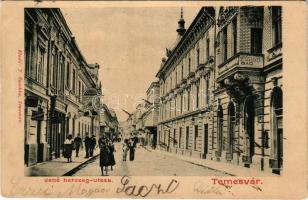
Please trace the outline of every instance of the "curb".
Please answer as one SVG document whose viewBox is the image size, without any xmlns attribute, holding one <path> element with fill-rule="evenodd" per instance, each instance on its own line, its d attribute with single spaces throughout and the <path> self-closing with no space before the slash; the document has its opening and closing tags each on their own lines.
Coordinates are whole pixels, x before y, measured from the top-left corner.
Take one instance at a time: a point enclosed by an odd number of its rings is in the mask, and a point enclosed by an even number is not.
<svg viewBox="0 0 308 200">
<path fill-rule="evenodd" d="M 94 161 L 100 154 L 98 154 L 94 156 L 80 164 L 64 174 L 61 176 L 71 176 L 84 167 L 89 163 Z"/>
<path fill-rule="evenodd" d="M 200 163 L 185 159 L 185 158 L 172 155 L 173 154 L 166 153 L 159 150 L 154 150 L 156 151 L 152 151 L 158 153 L 158 152 L 162 152 L 160 153 L 163 154 L 163 155 L 175 158 L 177 158 L 185 162 L 192 164 L 208 169 L 218 172 L 231 176 L 236 176 L 236 175 L 223 170 L 212 168 L 214 167 L 210 167 Z"/>
</svg>

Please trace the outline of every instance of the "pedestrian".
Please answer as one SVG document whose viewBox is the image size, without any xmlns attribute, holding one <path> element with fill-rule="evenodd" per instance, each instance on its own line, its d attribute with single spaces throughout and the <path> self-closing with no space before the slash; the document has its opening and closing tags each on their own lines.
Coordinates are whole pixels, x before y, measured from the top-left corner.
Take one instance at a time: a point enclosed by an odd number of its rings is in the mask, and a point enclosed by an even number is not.
<svg viewBox="0 0 308 200">
<path fill-rule="evenodd" d="M 109 155 L 109 166 L 111 167 L 111 171 L 113 170 L 113 166 L 116 164 L 114 154 L 114 152 L 116 152 L 114 145 L 112 140 L 110 140 L 108 141 Z"/>
<path fill-rule="evenodd" d="M 87 135 L 84 140 L 85 146 L 86 155 L 85 158 L 89 158 L 90 154 L 89 155 L 90 152 L 91 140 L 88 135 Z"/>
<path fill-rule="evenodd" d="M 128 139 L 124 139 L 122 146 L 123 154 L 123 161 L 126 161 L 128 150 L 129 150 L 128 145 Z"/>
<path fill-rule="evenodd" d="M 76 134 L 78 135 L 74 138 L 74 142 L 76 153 L 76 157 L 79 157 L 79 150 L 81 146 L 82 148 L 82 140 L 80 136 L 80 134 Z"/>
<path fill-rule="evenodd" d="M 100 150 L 100 165 L 102 176 L 104 176 L 104 171 L 106 172 L 106 176 L 108 176 L 108 172 L 109 158 L 109 149 L 107 145 L 107 142 L 105 137 L 100 137 L 99 141 L 98 142 Z"/>
<path fill-rule="evenodd" d="M 129 155 L 130 161 L 133 161 L 135 156 L 135 144 L 132 138 L 131 138 L 129 142 L 129 146 L 128 144 L 129 150 Z"/>
<path fill-rule="evenodd" d="M 94 135 L 92 135 L 90 145 L 90 157 L 94 156 L 93 155 L 94 150 L 96 145 L 96 139 Z"/>
<path fill-rule="evenodd" d="M 67 158 L 67 162 L 70 163 L 68 162 L 72 162 L 72 157 L 71 159 L 72 155 L 73 145 L 74 141 L 72 135 L 68 135 L 64 143 L 65 154 L 65 158 Z"/>
</svg>

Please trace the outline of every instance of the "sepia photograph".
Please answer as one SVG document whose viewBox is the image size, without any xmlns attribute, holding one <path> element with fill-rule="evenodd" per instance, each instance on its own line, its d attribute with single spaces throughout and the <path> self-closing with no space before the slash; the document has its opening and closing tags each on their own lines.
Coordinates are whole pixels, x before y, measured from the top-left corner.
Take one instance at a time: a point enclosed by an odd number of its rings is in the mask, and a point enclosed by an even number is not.
<svg viewBox="0 0 308 200">
<path fill-rule="evenodd" d="M 307 9 L 305 2 L 295 1 L 140 1 L 4 1 L 0 7 L 0 72 L 1 188 L 1 195 L 6 198 L 101 198 L 198 199 L 307 199 L 308 165 L 308 111 L 307 26 Z"/>
<path fill-rule="evenodd" d="M 283 10 L 281 6 L 208 6 L 204 7 L 171 7 L 69 8 L 24 8 L 24 167 L 26 176 L 217 176 L 283 176 L 284 159 L 283 110 L 283 91 L 282 14 Z"/>
</svg>

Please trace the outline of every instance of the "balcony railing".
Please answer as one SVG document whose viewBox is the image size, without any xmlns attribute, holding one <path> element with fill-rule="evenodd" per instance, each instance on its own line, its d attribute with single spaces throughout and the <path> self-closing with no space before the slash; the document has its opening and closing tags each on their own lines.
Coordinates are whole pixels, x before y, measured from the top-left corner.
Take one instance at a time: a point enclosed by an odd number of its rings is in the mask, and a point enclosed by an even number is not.
<svg viewBox="0 0 308 200">
<path fill-rule="evenodd" d="M 218 66 L 218 74 L 221 75 L 222 75 L 231 70 L 235 68 L 249 68 L 253 69 L 258 68 L 262 68 L 264 65 L 264 61 L 263 54 L 255 54 L 243 53 L 239 53 L 230 58 L 226 61 Z"/>
</svg>

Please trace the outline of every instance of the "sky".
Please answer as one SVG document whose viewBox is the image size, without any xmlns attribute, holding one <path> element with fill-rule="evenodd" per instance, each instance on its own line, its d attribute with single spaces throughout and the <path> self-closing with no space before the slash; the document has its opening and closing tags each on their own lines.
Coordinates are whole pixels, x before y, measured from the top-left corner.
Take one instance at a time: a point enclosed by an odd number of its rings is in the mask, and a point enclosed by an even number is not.
<svg viewBox="0 0 308 200">
<path fill-rule="evenodd" d="M 165 57 L 166 48 L 171 47 L 177 37 L 177 23 L 180 17 L 181 8 L 177 7 L 165 8 L 139 8 L 133 7 L 119 8 L 104 8 L 62 8 L 61 10 L 73 35 L 75 37 L 80 50 L 88 63 L 98 63 L 100 66 L 100 80 L 102 81 L 103 93 L 103 102 L 110 108 L 114 109 L 120 122 L 127 119 L 128 115 L 121 110 L 134 111 L 138 103 L 142 103 L 142 98 L 145 98 L 147 89 L 153 81 L 158 80 L 155 76 L 159 69 L 163 57 Z M 187 29 L 199 11 L 200 7 L 183 8 L 186 29 Z"/>
</svg>

